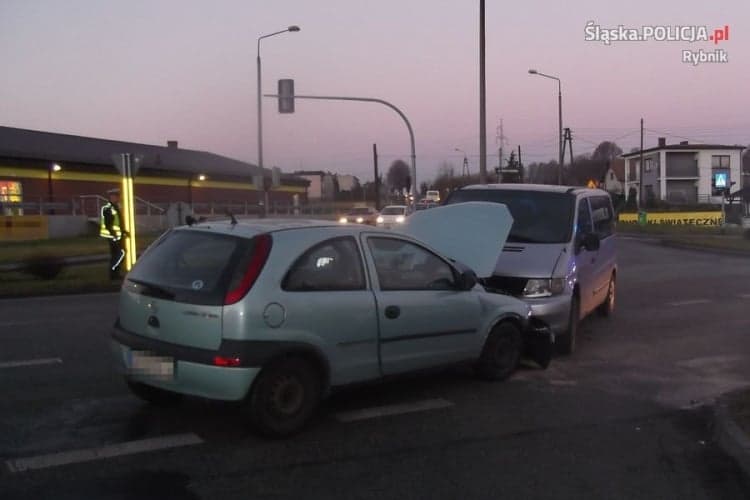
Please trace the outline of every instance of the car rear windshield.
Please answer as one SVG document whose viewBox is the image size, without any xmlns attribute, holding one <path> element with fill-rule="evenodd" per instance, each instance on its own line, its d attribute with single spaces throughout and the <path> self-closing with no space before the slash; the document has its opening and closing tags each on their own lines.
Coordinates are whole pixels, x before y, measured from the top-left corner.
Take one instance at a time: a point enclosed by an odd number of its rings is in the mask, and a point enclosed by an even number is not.
<svg viewBox="0 0 750 500">
<path fill-rule="evenodd" d="M 194 230 L 175 230 L 156 242 L 138 261 L 128 276 L 128 280 L 140 285 L 142 293 L 179 302 L 207 305 L 221 305 L 233 275 L 245 271 L 237 269 L 252 251 L 254 244 L 254 240 Z"/>
<path fill-rule="evenodd" d="M 444 204 L 452 204 L 473 201 L 482 201 L 502 203 L 507 206 L 514 220 L 507 241 L 515 243 L 565 243 L 571 239 L 573 209 L 575 199 L 571 194 L 539 191 L 484 189 L 467 189 L 453 191 Z"/>
<path fill-rule="evenodd" d="M 405 211 L 405 207 L 386 207 L 381 211 L 381 215 L 404 215 Z"/>
</svg>

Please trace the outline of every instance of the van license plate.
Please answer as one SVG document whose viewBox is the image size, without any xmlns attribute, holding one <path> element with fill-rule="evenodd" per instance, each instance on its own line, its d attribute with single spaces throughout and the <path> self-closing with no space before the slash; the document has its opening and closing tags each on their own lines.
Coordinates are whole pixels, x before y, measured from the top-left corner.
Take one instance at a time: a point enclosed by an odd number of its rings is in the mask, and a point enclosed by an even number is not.
<svg viewBox="0 0 750 500">
<path fill-rule="evenodd" d="M 175 363 L 173 358 L 165 356 L 158 356 L 149 351 L 136 351 L 132 350 L 128 352 L 127 367 L 130 374 L 135 375 L 152 377 L 162 380 L 172 380 L 174 377 L 174 367 Z"/>
</svg>

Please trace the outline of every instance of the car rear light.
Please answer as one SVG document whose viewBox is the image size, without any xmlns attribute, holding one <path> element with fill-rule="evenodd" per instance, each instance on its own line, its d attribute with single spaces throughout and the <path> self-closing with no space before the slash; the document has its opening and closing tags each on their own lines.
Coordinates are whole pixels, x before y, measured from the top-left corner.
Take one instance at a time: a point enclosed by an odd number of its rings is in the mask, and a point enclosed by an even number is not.
<svg viewBox="0 0 750 500">
<path fill-rule="evenodd" d="M 272 244 L 271 236 L 267 234 L 262 234 L 255 237 L 256 241 L 254 246 L 252 255 L 242 278 L 237 286 L 227 292 L 225 296 L 224 305 L 231 305 L 241 300 L 252 287 L 260 274 L 269 256 Z"/>
<path fill-rule="evenodd" d="M 241 361 L 239 357 L 233 357 L 215 356 L 213 360 L 215 366 L 224 367 L 238 367 L 241 365 Z"/>
</svg>

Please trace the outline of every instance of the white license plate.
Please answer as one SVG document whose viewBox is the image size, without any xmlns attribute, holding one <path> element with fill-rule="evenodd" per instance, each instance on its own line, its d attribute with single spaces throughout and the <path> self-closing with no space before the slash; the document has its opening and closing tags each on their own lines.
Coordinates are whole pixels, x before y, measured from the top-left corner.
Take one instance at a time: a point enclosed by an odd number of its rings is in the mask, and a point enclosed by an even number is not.
<svg viewBox="0 0 750 500">
<path fill-rule="evenodd" d="M 126 365 L 129 372 L 134 375 L 145 376 L 156 378 L 163 380 L 172 380 L 174 377 L 174 371 L 175 363 L 173 358 L 165 356 L 158 356 L 151 352 L 146 351 L 128 350 Z"/>
</svg>

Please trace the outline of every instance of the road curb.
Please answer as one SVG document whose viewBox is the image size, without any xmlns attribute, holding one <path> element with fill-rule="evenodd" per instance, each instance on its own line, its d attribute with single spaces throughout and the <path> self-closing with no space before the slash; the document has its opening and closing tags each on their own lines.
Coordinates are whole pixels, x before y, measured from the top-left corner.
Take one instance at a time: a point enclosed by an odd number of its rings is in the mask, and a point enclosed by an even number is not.
<svg viewBox="0 0 750 500">
<path fill-rule="evenodd" d="M 679 249 L 696 251 L 719 254 L 729 256 L 750 258 L 750 252 L 741 250 L 737 250 L 713 247 L 709 246 L 698 245 L 666 239 L 657 240 L 662 246 Z"/>
<path fill-rule="evenodd" d="M 62 259 L 65 265 L 78 265 L 102 262 L 109 260 L 109 255 L 101 254 L 95 254 L 93 255 L 89 255 L 69 257 Z M 6 272 L 23 270 L 26 266 L 26 264 L 22 262 L 14 262 L 0 265 L 0 272 Z"/>
<path fill-rule="evenodd" d="M 717 401 L 714 408 L 714 437 L 719 446 L 728 454 L 734 458 L 743 471 L 746 476 L 750 477 L 750 438 L 745 433 L 737 424 L 732 417 L 729 407 L 729 403 L 735 393 L 731 393 L 721 397 Z"/>
</svg>

